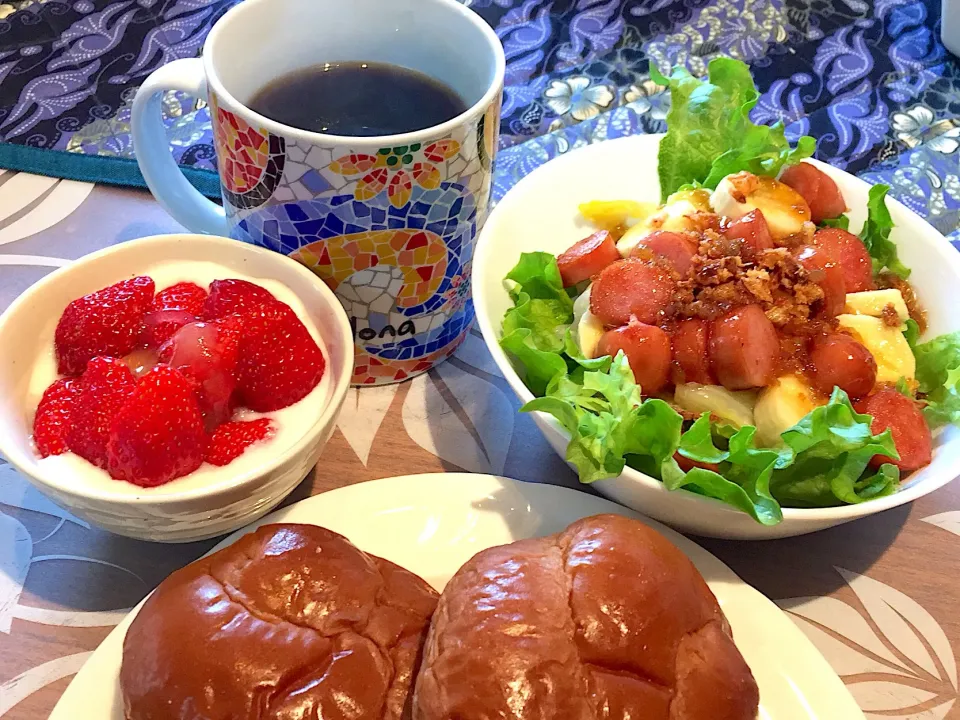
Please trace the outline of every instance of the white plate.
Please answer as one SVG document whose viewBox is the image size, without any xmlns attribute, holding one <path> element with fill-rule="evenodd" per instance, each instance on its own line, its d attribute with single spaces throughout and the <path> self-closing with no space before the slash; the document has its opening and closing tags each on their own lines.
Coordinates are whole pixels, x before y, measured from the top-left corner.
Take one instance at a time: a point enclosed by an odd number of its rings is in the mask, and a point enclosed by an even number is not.
<svg viewBox="0 0 960 720">
<path fill-rule="evenodd" d="M 503 315 L 512 303 L 502 281 L 522 252 L 543 251 L 559 253 L 594 230 L 578 214 L 578 204 L 590 200 L 627 199 L 658 201 L 660 196 L 656 167 L 659 135 L 629 137 L 585 147 L 553 159 L 520 181 L 497 206 L 486 222 L 474 253 L 473 296 L 479 325 L 495 362 L 523 403 L 533 398 L 498 344 Z M 782 523 L 765 527 L 744 513 L 718 501 L 685 491 L 669 491 L 657 480 L 629 467 L 618 477 L 593 483 L 599 492 L 638 511 L 685 531 L 706 536 L 742 539 L 764 539 L 792 536 L 816 531 L 898 506 L 930 493 L 953 479 L 960 464 L 960 430 L 952 428 L 936 437 L 933 463 L 912 475 L 897 494 L 856 505 L 819 509 L 784 509 Z M 886 200 L 896 227 L 890 237 L 898 244 L 900 257 L 913 271 L 910 279 L 929 314 L 928 338 L 960 329 L 955 289 L 960 285 L 960 254 L 935 229 L 896 200 Z M 843 171 L 814 162 L 836 181 L 850 209 L 851 231 L 858 232 L 865 218 L 869 184 Z M 552 417 L 539 411 L 532 416 L 550 444 L 564 458 L 570 435 Z"/>
<path fill-rule="evenodd" d="M 600 513 L 614 513 L 635 517 L 658 529 L 692 559 L 716 596 L 731 625 L 738 646 L 756 677 L 761 693 L 761 718 L 781 720 L 853 720 L 864 717 L 843 684 L 806 637 L 774 604 L 744 582 L 715 557 L 677 533 L 603 499 L 567 489 L 475 474 L 425 474 L 368 482 L 328 492 L 293 505 L 226 539 L 219 549 L 264 523 L 293 522 L 319 525 L 341 533 L 363 549 L 406 567 L 440 590 L 463 563 L 480 550 L 514 540 L 553 533 L 579 518 Z M 118 682 L 123 636 L 136 608 L 106 639 L 78 673 L 50 716 L 50 720 L 123 720 Z"/>
</svg>

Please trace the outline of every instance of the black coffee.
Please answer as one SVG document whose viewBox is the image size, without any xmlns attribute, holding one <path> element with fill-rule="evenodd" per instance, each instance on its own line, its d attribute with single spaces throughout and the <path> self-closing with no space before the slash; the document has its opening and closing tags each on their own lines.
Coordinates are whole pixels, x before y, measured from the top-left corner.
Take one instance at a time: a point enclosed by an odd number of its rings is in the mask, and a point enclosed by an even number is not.
<svg viewBox="0 0 960 720">
<path fill-rule="evenodd" d="M 248 104 L 254 111 L 286 125 L 310 131 L 345 136 L 372 136 L 398 134 L 423 129 L 445 122 L 466 110 L 466 105 L 462 98 L 450 87 L 418 71 L 382 63 L 343 62 L 322 64 L 290 73 L 275 80 L 259 91 Z"/>
</svg>

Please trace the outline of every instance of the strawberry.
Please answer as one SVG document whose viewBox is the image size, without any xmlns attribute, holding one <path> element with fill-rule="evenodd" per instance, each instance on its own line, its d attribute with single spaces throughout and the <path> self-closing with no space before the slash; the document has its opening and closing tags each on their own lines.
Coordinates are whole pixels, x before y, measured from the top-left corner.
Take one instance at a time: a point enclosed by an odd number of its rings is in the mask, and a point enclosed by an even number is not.
<svg viewBox="0 0 960 720">
<path fill-rule="evenodd" d="M 138 277 L 123 281 L 77 299 L 70 303 L 62 314 L 55 332 L 55 344 L 60 374 L 77 375 L 83 373 L 89 361 L 98 356 L 120 357 L 130 352 L 137 344 L 143 325 L 143 318 L 150 305 L 154 292 L 154 281 L 148 277 Z"/>
<path fill-rule="evenodd" d="M 220 425 L 211 436 L 205 457 L 206 461 L 213 465 L 224 466 L 241 455 L 247 448 L 255 443 L 271 437 L 275 431 L 272 421 L 266 417 L 249 421 L 233 421 Z"/>
<path fill-rule="evenodd" d="M 178 370 L 160 365 L 144 375 L 132 395 L 119 411 L 111 424 L 109 436 L 107 470 L 113 478 L 130 482 L 143 487 L 157 486 L 194 471 L 203 461 L 206 442 L 202 417 L 195 397 L 193 384 Z"/>
<path fill-rule="evenodd" d="M 278 302 L 274 296 L 262 287 L 248 281 L 237 279 L 214 280 L 210 285 L 210 291 L 203 308 L 201 318 L 208 321 L 236 314 L 244 315 L 249 312 L 254 312 L 266 305 Z"/>
<path fill-rule="evenodd" d="M 269 306 L 265 306 L 255 313 L 244 316 L 237 368 L 237 388 L 241 403 L 258 412 L 267 412 L 285 407 L 305 397 L 319 382 L 325 367 L 324 357 L 310 333 L 291 309 L 283 303 L 277 301 Z"/>
<path fill-rule="evenodd" d="M 107 467 L 107 444 L 110 424 L 120 408 L 133 392 L 137 383 L 130 369 L 120 360 L 114 358 L 98 357 L 91 360 L 79 381 L 79 391 L 71 417 L 71 426 L 66 437 L 68 447 L 73 452 L 99 467 Z"/>
<path fill-rule="evenodd" d="M 236 384 L 235 374 L 237 363 L 239 336 L 239 322 L 234 316 L 223 320 L 211 322 L 194 322 L 184 326 L 160 349 L 160 360 L 183 373 L 186 377 L 195 383 L 198 402 L 208 431 L 229 419 L 233 409 L 231 400 Z"/>
<path fill-rule="evenodd" d="M 148 347 L 157 348 L 169 339 L 182 326 L 199 319 L 207 296 L 206 290 L 192 282 L 181 282 L 159 291 L 154 299 L 150 310 L 144 318 L 145 329 L 143 340 Z"/>
<path fill-rule="evenodd" d="M 40 456 L 45 457 L 61 454 L 67 450 L 66 436 L 70 428 L 71 416 L 79 389 L 79 381 L 74 378 L 62 378 L 57 380 L 45 390 L 36 410 L 33 427 L 33 439 Z"/>
</svg>

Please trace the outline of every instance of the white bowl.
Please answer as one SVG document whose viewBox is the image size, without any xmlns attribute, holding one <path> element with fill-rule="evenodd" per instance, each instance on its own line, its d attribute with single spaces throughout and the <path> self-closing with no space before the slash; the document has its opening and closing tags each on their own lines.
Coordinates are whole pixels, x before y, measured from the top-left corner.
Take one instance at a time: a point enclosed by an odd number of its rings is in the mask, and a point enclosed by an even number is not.
<svg viewBox="0 0 960 720">
<path fill-rule="evenodd" d="M 314 467 L 335 426 L 336 418 L 345 397 L 353 367 L 353 340 L 348 318 L 332 291 L 312 272 L 285 256 L 230 239 L 190 234 L 174 234 L 129 241 L 92 254 L 52 273 L 23 293 L 0 317 L 0 453 L 44 494 L 77 516 L 116 534 L 162 542 L 187 542 L 216 536 L 248 524 L 276 506 Z M 325 345 L 329 378 L 320 416 L 289 449 L 247 472 L 231 474 L 227 465 L 222 478 L 200 488 L 134 494 L 93 489 L 68 473 L 53 473 L 39 463 L 30 441 L 32 409 L 26 404 L 29 380 L 36 359 L 52 348 L 55 328 L 63 309 L 73 299 L 137 274 L 149 265 L 170 260 L 215 262 L 232 272 L 282 283 L 302 302 Z"/>
<path fill-rule="evenodd" d="M 515 265 L 521 252 L 548 251 L 557 254 L 592 231 L 577 212 L 580 202 L 601 199 L 628 199 L 658 201 L 657 152 L 660 136 L 632 136 L 582 148 L 552 160 L 520 181 L 493 210 L 477 242 L 473 273 L 473 294 L 479 326 L 495 361 L 519 398 L 525 402 L 533 398 L 498 343 L 503 315 L 513 305 L 503 285 L 504 276 Z M 631 508 L 687 532 L 720 538 L 763 539 L 801 535 L 867 516 L 904 504 L 929 493 L 953 479 L 960 464 L 960 430 L 952 427 L 936 435 L 933 463 L 910 476 L 896 494 L 857 505 L 820 509 L 784 509 L 782 523 L 766 527 L 719 501 L 684 491 L 668 491 L 659 481 L 629 467 L 618 477 L 593 483 L 599 492 Z M 887 200 L 896 227 L 891 237 L 898 245 L 901 259 L 914 270 L 910 279 L 930 317 L 926 338 L 960 329 L 956 297 L 960 282 L 960 256 L 934 228 L 897 201 Z M 851 231 L 858 232 L 866 216 L 868 183 L 821 163 L 814 163 L 835 179 L 850 209 Z M 537 412 L 533 418 L 555 451 L 563 458 L 570 435 L 551 416 Z"/>
</svg>

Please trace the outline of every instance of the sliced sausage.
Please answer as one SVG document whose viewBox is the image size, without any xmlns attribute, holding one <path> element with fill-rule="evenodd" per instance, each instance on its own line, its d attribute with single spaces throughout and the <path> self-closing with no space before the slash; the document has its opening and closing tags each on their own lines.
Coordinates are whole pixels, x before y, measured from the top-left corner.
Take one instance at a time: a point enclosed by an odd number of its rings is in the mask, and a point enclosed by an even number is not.
<svg viewBox="0 0 960 720">
<path fill-rule="evenodd" d="M 621 327 L 606 331 L 600 339 L 597 350 L 598 356 L 607 355 L 615 357 L 619 350 L 623 351 L 633 372 L 635 380 L 640 386 L 643 395 L 652 395 L 663 389 L 668 383 L 671 359 L 671 349 L 669 337 L 661 328 L 635 321 Z"/>
<path fill-rule="evenodd" d="M 745 247 L 755 254 L 774 247 L 774 243 L 767 223 L 761 210 L 755 209 L 728 224 L 723 231 L 724 236 L 731 240 L 736 239 L 742 240 Z"/>
<path fill-rule="evenodd" d="M 716 381 L 711 371 L 708 353 L 708 338 L 709 325 L 707 321 L 695 318 L 682 321 L 671 332 L 673 354 L 672 377 L 674 384 L 695 383 L 706 385 L 715 385 Z"/>
<path fill-rule="evenodd" d="M 831 318 L 843 312 L 845 305 L 846 285 L 843 271 L 834 257 L 822 249 L 808 245 L 799 247 L 796 258 L 808 272 L 811 281 L 817 284 L 822 288 L 824 295 L 822 310 L 826 316 Z"/>
<path fill-rule="evenodd" d="M 687 472 L 696 467 L 717 472 L 719 471 L 719 464 L 695 461 L 682 456 L 679 452 L 674 454 L 674 458 L 682 471 Z"/>
<path fill-rule="evenodd" d="M 599 274 L 591 287 L 590 309 L 608 328 L 626 325 L 632 316 L 642 323 L 657 324 L 662 320 L 673 295 L 676 284 L 666 269 L 636 258 L 627 258 L 609 265 Z"/>
<path fill-rule="evenodd" d="M 813 239 L 813 244 L 822 249 L 834 258 L 838 262 L 843 273 L 846 292 L 860 292 L 874 289 L 872 262 L 871 258 L 865 246 L 859 237 L 847 231 L 837 228 L 823 228 L 816 232 Z"/>
<path fill-rule="evenodd" d="M 923 416 L 915 402 L 889 386 L 855 404 L 857 411 L 873 416 L 871 431 L 876 435 L 890 427 L 895 446 L 900 456 L 899 461 L 885 456 L 875 456 L 870 463 L 874 468 L 886 462 L 895 464 L 903 471 L 912 471 L 929 464 L 932 458 L 932 437 L 931 432 Z"/>
<path fill-rule="evenodd" d="M 740 390 L 765 386 L 774 380 L 779 358 L 779 341 L 775 327 L 758 305 L 748 305 L 736 309 L 713 321 L 709 333 L 709 354 L 714 373 L 723 386 L 731 390 Z"/>
<path fill-rule="evenodd" d="M 690 268 L 692 258 L 696 255 L 698 248 L 697 242 L 687 236 L 680 233 L 665 231 L 654 231 L 640 239 L 636 248 L 632 251 L 631 255 L 637 255 L 645 250 L 649 251 L 664 258 L 670 262 L 681 276 L 685 276 Z"/>
<path fill-rule="evenodd" d="M 872 390 L 876 382 L 877 366 L 875 359 L 867 348 L 851 336 L 841 333 L 835 333 L 814 339 L 809 357 L 813 367 L 811 374 L 814 386 L 817 390 L 826 395 L 831 394 L 835 386 L 841 387 L 853 400 L 864 397 Z"/>
<path fill-rule="evenodd" d="M 596 275 L 607 266 L 620 259 L 615 242 L 608 231 L 601 230 L 579 241 L 558 257 L 557 262 L 564 287 L 569 287 L 588 279 Z"/>
<path fill-rule="evenodd" d="M 812 165 L 804 162 L 786 169 L 780 177 L 780 181 L 796 190 L 806 201 L 811 211 L 811 220 L 818 225 L 825 219 L 839 217 L 846 209 L 845 202 L 835 182 L 828 175 Z"/>
</svg>

